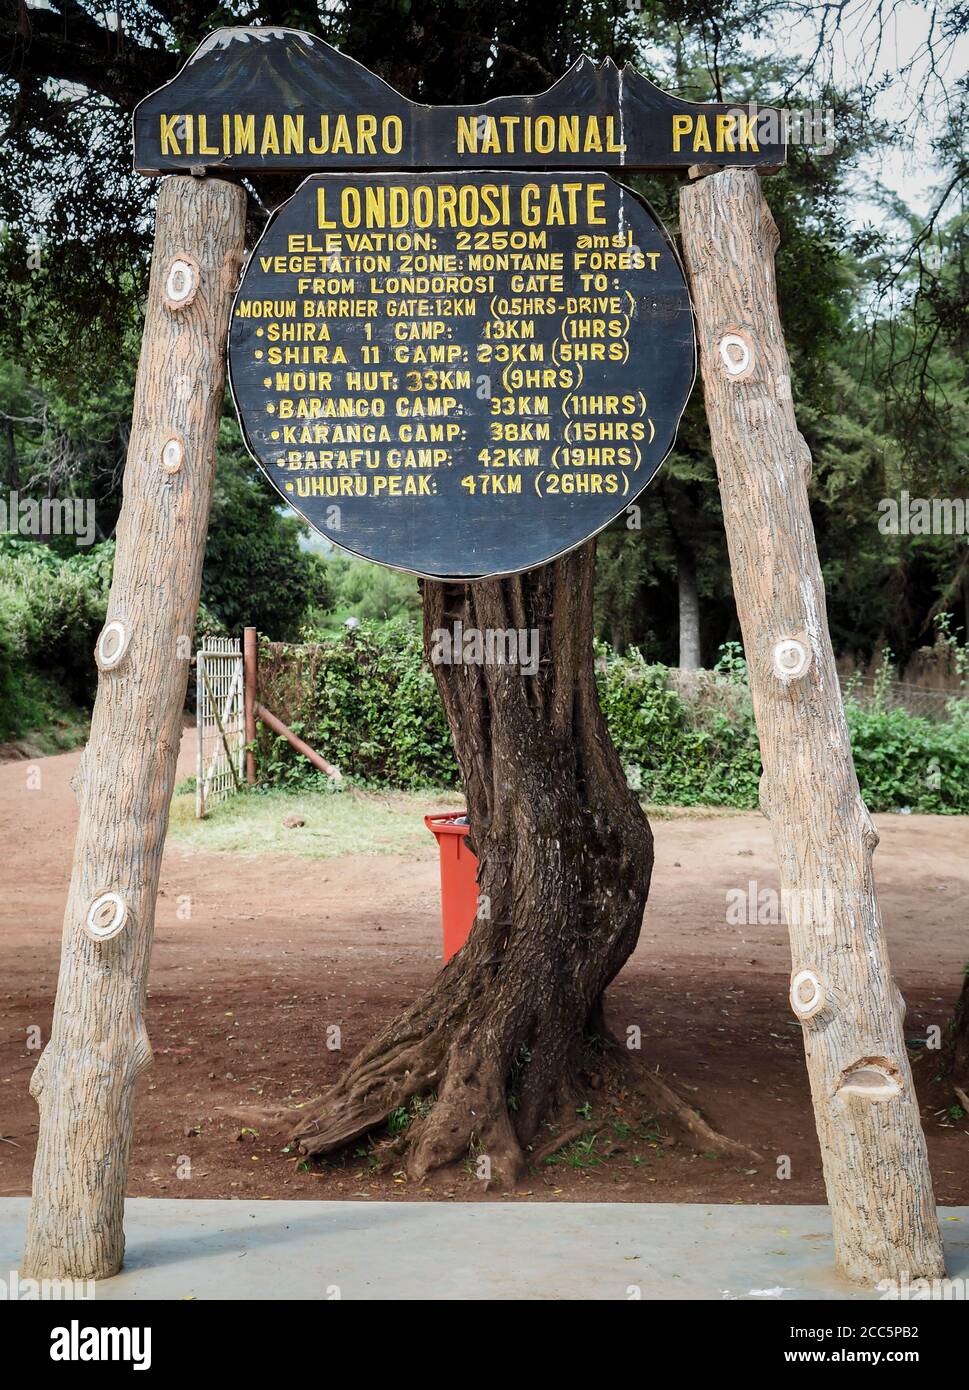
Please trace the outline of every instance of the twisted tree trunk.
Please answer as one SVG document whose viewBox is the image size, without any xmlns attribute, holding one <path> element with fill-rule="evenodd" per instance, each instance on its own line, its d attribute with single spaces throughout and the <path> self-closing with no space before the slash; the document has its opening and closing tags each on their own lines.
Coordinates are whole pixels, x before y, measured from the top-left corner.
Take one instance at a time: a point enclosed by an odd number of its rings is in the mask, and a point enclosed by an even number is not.
<svg viewBox="0 0 969 1390">
<path fill-rule="evenodd" d="M 423 996 L 365 1049 L 314 1115 L 301 1117 L 296 1137 L 306 1153 L 324 1153 L 373 1128 L 416 1094 L 437 1093 L 430 1115 L 412 1129 L 409 1169 L 417 1178 L 470 1152 L 489 1158 L 492 1178 L 513 1183 L 522 1170 L 525 1148 L 537 1141 L 544 1121 L 558 1117 L 574 1095 L 583 1037 L 602 1026 L 599 1010 L 603 991 L 636 946 L 652 867 L 652 836 L 605 729 L 595 690 L 591 625 L 594 548 L 590 545 L 564 559 L 517 578 L 466 585 L 424 584 L 424 645 L 430 658 L 439 633 L 534 631 L 540 644 L 540 668 L 530 677 L 514 664 L 435 664 L 434 669 L 467 795 L 471 842 L 480 860 L 480 909 L 470 939 Z"/>
<path fill-rule="evenodd" d="M 425 649 L 433 657 L 441 631 L 536 632 L 541 662 L 534 677 L 509 664 L 438 664 L 434 666 L 467 796 L 471 842 L 479 858 L 480 910 L 468 942 L 421 997 L 352 1061 L 343 1077 L 319 1104 L 299 1116 L 294 1138 L 307 1154 L 331 1151 L 380 1125 L 392 1111 L 419 1095 L 435 1098 L 430 1112 L 409 1129 L 408 1173 L 417 1180 L 470 1154 L 489 1160 L 481 1175 L 511 1184 L 548 1137 L 547 1122 L 575 1121 L 575 1100 L 582 1088 L 582 1046 L 592 1035 L 607 1042 L 602 995 L 637 944 L 653 860 L 650 826 L 627 782 L 604 723 L 595 686 L 592 637 L 593 544 L 561 560 L 518 577 L 466 585 L 424 584 Z M 657 1078 L 644 1075 L 641 1082 L 652 1106 L 686 1128 L 704 1146 L 731 1153 L 750 1152 L 718 1136 Z"/>
</svg>

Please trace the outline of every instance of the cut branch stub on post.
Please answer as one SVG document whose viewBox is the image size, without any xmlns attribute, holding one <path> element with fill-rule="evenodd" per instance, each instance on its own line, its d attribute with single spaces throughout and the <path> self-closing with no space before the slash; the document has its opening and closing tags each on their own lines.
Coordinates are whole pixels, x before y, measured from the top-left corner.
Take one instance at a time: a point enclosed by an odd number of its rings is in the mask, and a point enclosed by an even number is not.
<svg viewBox="0 0 969 1390">
<path fill-rule="evenodd" d="M 737 608 L 744 640 L 763 762 L 761 804 L 771 823 L 791 937 L 793 965 L 791 1004 L 802 1026 L 838 1262 L 847 1277 L 868 1284 L 890 1276 L 931 1277 L 943 1273 L 942 1247 L 920 1117 L 903 1036 L 903 1006 L 893 980 L 875 894 L 871 859 L 878 837 L 859 792 L 827 623 L 824 588 L 806 490 L 812 458 L 796 424 L 773 270 L 778 234 L 755 172 L 731 169 L 705 178 L 681 192 L 681 232 L 697 318 L 704 392 L 721 492 Z"/>
<path fill-rule="evenodd" d="M 151 275 L 107 622 L 97 642 L 99 681 L 89 740 L 76 781 L 80 810 L 51 1039 L 30 1081 L 41 1112 L 24 1270 L 31 1277 L 105 1278 L 119 1270 L 124 1250 L 123 1214 L 136 1078 L 152 1059 L 143 1016 L 159 871 L 174 780 L 214 476 L 217 433 L 223 404 L 225 342 L 243 248 L 246 194 L 226 181 L 172 177 L 160 187 Z"/>
</svg>

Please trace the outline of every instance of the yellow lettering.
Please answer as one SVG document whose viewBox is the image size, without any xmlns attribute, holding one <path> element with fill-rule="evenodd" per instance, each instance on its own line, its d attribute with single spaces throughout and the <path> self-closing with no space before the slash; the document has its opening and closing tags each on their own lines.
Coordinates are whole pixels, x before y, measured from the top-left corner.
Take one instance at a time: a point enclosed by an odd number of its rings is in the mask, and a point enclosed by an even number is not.
<svg viewBox="0 0 969 1390">
<path fill-rule="evenodd" d="M 253 114 L 242 116 L 235 114 L 233 125 L 233 136 L 235 153 L 255 153 L 256 146 L 255 129 L 255 118 Z"/>
<path fill-rule="evenodd" d="M 179 155 L 180 151 L 175 136 L 175 125 L 179 118 L 178 115 L 166 116 L 160 114 L 160 133 L 161 153 Z"/>
<path fill-rule="evenodd" d="M 477 117 L 457 116 L 457 150 L 458 154 L 477 152 Z"/>
<path fill-rule="evenodd" d="M 287 154 L 299 154 L 303 153 L 304 135 L 304 116 L 300 114 L 295 116 L 284 114 L 283 119 L 283 152 Z"/>
<path fill-rule="evenodd" d="M 682 137 L 690 132 L 694 118 L 687 114 L 672 116 L 672 132 L 673 152 L 680 152 Z"/>
<path fill-rule="evenodd" d="M 207 145 L 207 120 L 206 116 L 200 114 L 198 118 L 198 133 L 199 137 L 198 152 L 203 155 L 216 155 L 220 153 L 218 147 Z"/>
<path fill-rule="evenodd" d="M 264 120 L 263 133 L 260 151 L 261 156 L 269 153 L 280 154 L 280 146 L 275 117 L 271 115 L 267 115 Z"/>
</svg>

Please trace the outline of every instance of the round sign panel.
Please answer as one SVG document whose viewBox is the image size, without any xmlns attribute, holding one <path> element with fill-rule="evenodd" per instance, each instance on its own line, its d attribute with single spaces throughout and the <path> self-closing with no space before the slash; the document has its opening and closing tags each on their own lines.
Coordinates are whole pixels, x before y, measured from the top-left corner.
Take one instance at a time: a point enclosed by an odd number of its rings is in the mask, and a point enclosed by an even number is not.
<svg viewBox="0 0 969 1390">
<path fill-rule="evenodd" d="M 229 349 L 231 383 L 247 443 L 276 489 L 317 531 L 358 556 L 436 578 L 477 578 L 511 573 L 540 565 L 584 542 L 621 514 L 652 478 L 671 446 L 695 376 L 695 340 L 689 295 L 677 254 L 663 228 L 637 196 L 604 174 L 442 173 L 314 176 L 279 210 L 249 260 L 233 310 Z"/>
</svg>

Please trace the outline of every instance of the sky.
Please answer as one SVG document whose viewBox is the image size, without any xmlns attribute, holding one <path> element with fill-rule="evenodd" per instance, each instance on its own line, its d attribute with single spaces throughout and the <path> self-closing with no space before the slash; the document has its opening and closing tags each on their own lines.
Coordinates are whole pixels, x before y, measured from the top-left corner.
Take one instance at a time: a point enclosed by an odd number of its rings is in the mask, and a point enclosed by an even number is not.
<svg viewBox="0 0 969 1390">
<path fill-rule="evenodd" d="M 875 114 L 896 121 L 901 115 L 913 135 L 908 146 L 889 150 L 860 170 L 855 208 L 857 221 L 882 222 L 885 213 L 866 195 L 873 177 L 898 195 L 916 212 L 924 215 L 931 209 L 944 182 L 930 146 L 933 131 L 944 118 L 944 93 L 954 94 L 955 83 L 969 71 L 969 34 L 947 49 L 933 79 L 926 50 L 933 9 L 942 10 L 946 7 L 917 4 L 907 1 L 879 4 L 877 0 L 849 0 L 829 53 L 833 75 L 838 85 L 848 85 L 854 80 L 887 76 L 890 82 L 874 103 Z M 808 55 L 814 48 L 817 20 L 805 19 L 790 27 L 790 47 Z M 930 118 L 921 122 L 917 117 L 921 106 Z M 886 16 L 881 33 L 878 29 L 879 12 Z M 926 86 L 924 102 L 920 101 L 922 86 Z"/>
</svg>

